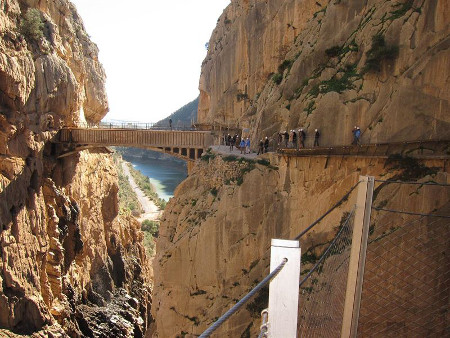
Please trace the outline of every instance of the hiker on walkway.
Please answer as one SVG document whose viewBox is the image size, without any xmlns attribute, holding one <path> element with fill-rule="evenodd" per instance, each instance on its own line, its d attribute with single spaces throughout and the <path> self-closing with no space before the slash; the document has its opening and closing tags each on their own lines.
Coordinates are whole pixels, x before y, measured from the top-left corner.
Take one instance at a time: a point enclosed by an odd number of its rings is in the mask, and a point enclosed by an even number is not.
<svg viewBox="0 0 450 338">
<path fill-rule="evenodd" d="M 246 146 L 245 152 L 246 154 L 250 154 L 250 140 L 247 136 L 245 143 L 245 148 Z"/>
<path fill-rule="evenodd" d="M 244 150 L 245 153 L 245 142 L 243 138 L 242 138 L 239 145 L 240 149 L 240 153 L 242 154 Z"/>
<path fill-rule="evenodd" d="M 284 132 L 284 136 L 285 148 L 289 147 L 288 146 L 289 136 L 289 133 L 286 131 Z"/>
<path fill-rule="evenodd" d="M 169 126 L 172 131 L 172 120 L 170 117 L 169 122 Z"/>
<path fill-rule="evenodd" d="M 231 136 L 232 135 L 228 134 L 226 140 L 226 145 L 229 146 L 230 146 L 231 140 Z"/>
<path fill-rule="evenodd" d="M 298 132 L 299 136 L 298 136 L 299 138 L 299 149 L 301 148 L 305 148 L 305 144 L 306 134 L 302 127 L 300 130 L 299 128 L 299 134 Z"/>
<path fill-rule="evenodd" d="M 264 150 L 264 143 L 262 139 L 261 139 L 259 143 L 259 146 L 257 155 L 262 154 L 263 154 Z"/>
<path fill-rule="evenodd" d="M 264 148 L 266 153 L 268 152 L 269 142 L 269 140 L 267 136 L 265 138 L 264 144 Z"/>
<path fill-rule="evenodd" d="M 235 144 L 235 135 L 234 137 L 230 137 L 229 143 L 230 149 L 230 151 L 233 151 L 233 148 Z"/>
<path fill-rule="evenodd" d="M 296 149 L 297 149 L 297 134 L 295 130 L 292 130 L 293 136 L 293 148 Z"/>
<path fill-rule="evenodd" d="M 319 133 L 318 129 L 315 129 L 314 141 L 314 145 L 312 146 L 316 147 L 314 146 L 319 146 L 320 131 Z"/>
<path fill-rule="evenodd" d="M 280 131 L 278 134 L 278 141 L 277 143 L 279 148 L 283 147 L 282 146 L 283 138 L 283 133 Z"/>
<path fill-rule="evenodd" d="M 355 145 L 359 145 L 360 143 L 360 141 L 361 131 L 359 127 L 356 127 L 355 133 L 354 135 L 355 141 Z"/>
<path fill-rule="evenodd" d="M 293 130 L 290 130 L 289 134 L 288 147 L 288 148 L 292 148 L 293 144 Z"/>
</svg>

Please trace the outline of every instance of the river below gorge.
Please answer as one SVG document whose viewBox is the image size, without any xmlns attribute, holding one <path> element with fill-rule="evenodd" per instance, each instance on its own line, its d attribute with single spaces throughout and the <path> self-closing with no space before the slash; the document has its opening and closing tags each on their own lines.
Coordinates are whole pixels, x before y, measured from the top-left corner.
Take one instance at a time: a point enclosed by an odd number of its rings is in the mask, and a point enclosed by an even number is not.
<svg viewBox="0 0 450 338">
<path fill-rule="evenodd" d="M 172 197 L 176 188 L 187 176 L 187 166 L 185 162 L 177 159 L 155 158 L 148 157 L 130 156 L 125 153 L 122 155 L 125 160 L 131 163 L 133 167 L 149 178 L 152 185 L 154 186 L 159 197 L 167 201 Z"/>
</svg>

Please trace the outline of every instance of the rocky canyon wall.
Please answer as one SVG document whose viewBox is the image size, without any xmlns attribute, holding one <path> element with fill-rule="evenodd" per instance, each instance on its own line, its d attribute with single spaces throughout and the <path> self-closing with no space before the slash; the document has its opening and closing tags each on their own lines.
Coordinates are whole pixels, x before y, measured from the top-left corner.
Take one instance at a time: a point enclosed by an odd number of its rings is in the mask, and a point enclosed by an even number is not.
<svg viewBox="0 0 450 338">
<path fill-rule="evenodd" d="M 200 81 L 199 122 L 232 127 L 237 126 L 250 128 L 253 142 L 264 136 L 274 137 L 277 132 L 302 127 L 310 134 L 316 127 L 322 131 L 323 144 L 350 144 L 352 137 L 351 130 L 356 124 L 362 129 L 362 142 L 369 143 L 426 139 L 448 139 L 450 121 L 448 64 L 450 55 L 449 17 L 444 14 L 450 9 L 446 0 L 362 1 L 351 0 L 329 1 L 304 0 L 274 1 L 253 0 L 243 1 L 231 1 L 220 18 L 210 40 L 208 53 L 203 63 Z"/>
<path fill-rule="evenodd" d="M 270 259 L 269 253 L 271 238 L 292 239 L 335 204 L 358 180 L 360 175 L 373 175 L 377 177 L 446 183 L 450 182 L 447 160 L 418 161 L 415 166 L 381 158 L 361 157 L 324 157 L 318 156 L 293 158 L 272 156 L 270 166 L 267 161 L 252 162 L 206 154 L 189 176 L 177 189 L 165 210 L 157 244 L 157 255 L 154 261 L 155 281 L 152 312 L 156 320 L 156 330 L 159 337 L 169 337 L 200 334 L 268 274 Z M 390 187 L 378 185 L 374 205 L 394 205 L 398 209 L 448 214 L 450 203 L 448 189 L 400 186 Z M 260 312 L 267 304 L 267 298 L 262 297 L 251 301 L 228 320 L 217 332 L 217 336 L 250 337 L 259 335 Z M 326 244 L 333 238 L 345 212 L 349 212 L 355 203 L 356 197 L 355 191 L 344 204 L 332 213 L 307 236 L 301 240 L 302 253 L 314 246 L 313 254 L 319 256 Z M 387 230 L 374 218 L 374 237 Z M 304 270 L 312 267 L 307 264 L 302 266 Z M 394 217 L 400 224 L 402 219 Z"/>
<path fill-rule="evenodd" d="M 219 19 L 210 39 L 207 55 L 202 65 L 198 119 L 200 123 L 233 128 L 249 128 L 253 146 L 264 136 L 276 138 L 277 132 L 304 127 L 309 137 L 315 128 L 320 128 L 322 145 L 346 145 L 351 143 L 353 126 L 361 126 L 363 143 L 395 142 L 437 139 L 448 140 L 450 136 L 449 82 L 450 32 L 447 1 L 433 0 L 376 1 L 336 0 L 328 1 L 300 0 L 232 0 Z M 155 288 L 152 311 L 156 321 L 155 332 L 160 337 L 198 335 L 234 304 L 268 273 L 270 238 L 292 239 L 341 198 L 358 180 L 359 175 L 417 181 L 449 183 L 448 159 L 409 160 L 378 157 L 330 157 L 322 156 L 298 157 L 267 155 L 267 161 L 254 162 L 209 154 L 202 157 L 187 179 L 180 185 L 165 211 L 160 229 L 155 262 Z M 440 188 L 422 189 L 381 185 L 377 187 L 374 205 L 395 205 L 398 209 L 449 214 L 449 191 Z M 260 312 L 268 300 L 263 297 L 243 308 L 219 329 L 217 336 L 250 337 L 259 334 Z M 355 193 L 300 243 L 303 250 L 314 247 L 318 256 L 324 248 L 316 243 L 328 243 L 335 234 L 343 216 L 355 202 Z M 372 235 L 381 236 L 387 229 L 377 225 L 376 215 Z M 392 220 L 402 222 L 401 216 L 393 216 Z M 426 223 L 420 232 L 428 232 Z"/>
<path fill-rule="evenodd" d="M 90 40 L 73 5 L 67 0 L 58 1 L 0 0 L 0 268 L 0 335 L 29 334 L 64 336 L 112 336 L 116 337 L 143 336 L 150 319 L 150 274 L 139 225 L 135 220 L 119 215 L 117 176 L 110 155 L 86 150 L 58 160 L 58 147 L 51 143 L 61 126 L 74 126 L 80 121 L 99 122 L 109 109 L 104 87 L 105 73 L 98 59 L 98 49 Z"/>
</svg>

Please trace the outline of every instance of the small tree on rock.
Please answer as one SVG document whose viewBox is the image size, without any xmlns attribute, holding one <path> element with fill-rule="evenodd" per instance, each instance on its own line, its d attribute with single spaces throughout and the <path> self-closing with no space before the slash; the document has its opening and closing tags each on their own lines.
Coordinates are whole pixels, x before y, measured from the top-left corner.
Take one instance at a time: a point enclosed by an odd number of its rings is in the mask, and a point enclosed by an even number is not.
<svg viewBox="0 0 450 338">
<path fill-rule="evenodd" d="M 20 27 L 20 31 L 26 38 L 31 39 L 38 40 L 44 36 L 44 23 L 42 20 L 40 11 L 33 8 L 29 8 L 25 14 L 23 19 L 21 21 Z"/>
</svg>

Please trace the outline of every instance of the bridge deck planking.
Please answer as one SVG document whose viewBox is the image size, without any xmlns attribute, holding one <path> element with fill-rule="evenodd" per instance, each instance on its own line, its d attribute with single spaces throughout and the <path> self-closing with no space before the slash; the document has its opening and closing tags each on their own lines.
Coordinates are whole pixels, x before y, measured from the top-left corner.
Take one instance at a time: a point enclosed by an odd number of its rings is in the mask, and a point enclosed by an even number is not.
<svg viewBox="0 0 450 338">
<path fill-rule="evenodd" d="M 171 131 L 149 130 L 111 129 L 84 129 L 72 128 L 70 129 L 62 129 L 59 141 L 63 143 L 89 144 L 102 145 L 133 146 L 141 146 L 171 148 L 171 147 L 204 149 L 213 144 L 213 138 L 210 132 L 200 131 Z"/>
</svg>

